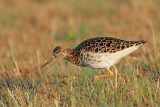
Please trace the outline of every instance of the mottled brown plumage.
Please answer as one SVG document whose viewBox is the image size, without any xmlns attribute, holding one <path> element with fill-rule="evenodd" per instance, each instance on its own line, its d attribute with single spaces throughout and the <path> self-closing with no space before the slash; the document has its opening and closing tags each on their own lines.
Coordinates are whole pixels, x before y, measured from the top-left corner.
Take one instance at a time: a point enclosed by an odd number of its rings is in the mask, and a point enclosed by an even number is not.
<svg viewBox="0 0 160 107">
<path fill-rule="evenodd" d="M 138 46 L 139 45 L 146 43 L 147 42 L 143 40 L 141 41 L 127 41 L 114 38 L 110 37 L 98 37 L 96 38 L 92 38 L 84 41 L 78 45 L 75 49 L 79 51 L 80 53 L 83 49 L 83 51 L 88 52 L 103 53 L 114 53 L 118 51 L 120 51 L 127 48 L 132 47 L 134 45 Z"/>
<path fill-rule="evenodd" d="M 79 66 L 82 66 L 82 62 L 79 56 L 79 54 L 78 50 L 70 48 L 62 47 L 63 46 L 58 46 L 53 50 L 53 54 L 54 58 L 61 58 L 67 60 L 72 63 Z"/>
</svg>

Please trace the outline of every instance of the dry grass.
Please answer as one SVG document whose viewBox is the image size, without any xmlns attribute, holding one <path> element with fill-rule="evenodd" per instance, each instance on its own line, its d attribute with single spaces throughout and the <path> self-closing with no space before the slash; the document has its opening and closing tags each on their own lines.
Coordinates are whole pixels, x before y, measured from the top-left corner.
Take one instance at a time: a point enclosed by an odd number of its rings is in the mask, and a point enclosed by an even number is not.
<svg viewBox="0 0 160 107">
<path fill-rule="evenodd" d="M 56 106 L 113 106 L 160 106 L 160 90 L 159 86 L 160 70 L 160 27 L 159 23 L 160 21 L 159 0 L 123 0 L 119 1 L 105 0 L 100 1 L 98 0 L 81 0 L 80 2 L 71 0 L 62 1 L 52 0 L 5 0 L 0 2 L 0 64 L 0 105 L 3 106 Z M 74 47 L 84 40 L 91 37 L 95 37 L 98 36 L 109 36 L 129 40 L 137 40 L 142 39 L 147 40 L 147 44 L 122 60 L 119 64 L 116 65 L 119 71 L 118 82 L 118 90 L 113 92 L 113 78 L 102 79 L 93 84 L 89 85 L 90 80 L 96 75 L 106 72 L 103 70 L 95 70 L 87 68 L 81 68 L 73 65 L 65 61 L 57 60 L 44 69 L 40 69 L 40 65 L 52 55 L 52 49 L 57 45 Z"/>
</svg>

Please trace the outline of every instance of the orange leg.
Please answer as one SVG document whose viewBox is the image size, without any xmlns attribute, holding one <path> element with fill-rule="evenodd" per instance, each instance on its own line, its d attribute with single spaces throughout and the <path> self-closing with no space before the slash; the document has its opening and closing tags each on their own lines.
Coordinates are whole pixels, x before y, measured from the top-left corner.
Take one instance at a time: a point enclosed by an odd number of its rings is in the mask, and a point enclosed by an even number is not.
<svg viewBox="0 0 160 107">
<path fill-rule="evenodd" d="M 107 71 L 111 74 L 107 75 L 103 75 L 95 76 L 92 80 L 91 82 L 93 82 L 97 79 L 101 78 L 102 77 L 112 77 L 113 75 L 113 74 L 109 68 L 107 68 Z M 113 65 L 115 76 L 115 89 L 117 89 L 117 76 L 118 72 L 117 68 Z"/>
<path fill-rule="evenodd" d="M 113 65 L 115 76 L 115 89 L 117 89 L 117 76 L 118 72 L 117 68 Z"/>
<path fill-rule="evenodd" d="M 92 80 L 91 82 L 93 82 L 97 79 L 101 78 L 102 77 L 112 77 L 113 75 L 113 74 L 109 68 L 107 68 L 107 71 L 111 74 L 107 75 L 103 75 L 95 76 Z"/>
</svg>

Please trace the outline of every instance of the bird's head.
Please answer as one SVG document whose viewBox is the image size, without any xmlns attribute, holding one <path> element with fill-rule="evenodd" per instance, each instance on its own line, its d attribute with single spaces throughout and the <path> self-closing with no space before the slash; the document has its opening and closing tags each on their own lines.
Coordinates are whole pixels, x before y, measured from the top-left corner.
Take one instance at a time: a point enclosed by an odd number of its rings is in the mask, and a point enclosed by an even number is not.
<svg viewBox="0 0 160 107">
<path fill-rule="evenodd" d="M 73 49 L 60 46 L 56 46 L 53 51 L 53 56 L 42 66 L 44 67 L 45 66 L 53 60 L 58 59 L 56 58 L 60 58 L 65 59 L 68 55 Z"/>
<path fill-rule="evenodd" d="M 54 48 L 53 52 L 53 56 L 55 59 L 58 58 L 62 58 L 62 59 L 66 57 L 67 54 L 68 56 L 67 49 L 67 48 L 60 46 L 56 46 L 58 47 Z"/>
</svg>

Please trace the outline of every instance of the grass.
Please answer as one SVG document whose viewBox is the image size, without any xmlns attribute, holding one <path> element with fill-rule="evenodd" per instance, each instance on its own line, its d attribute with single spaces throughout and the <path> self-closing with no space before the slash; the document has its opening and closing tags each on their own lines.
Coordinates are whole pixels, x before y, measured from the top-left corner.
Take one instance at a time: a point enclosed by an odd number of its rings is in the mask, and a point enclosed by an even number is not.
<svg viewBox="0 0 160 107">
<path fill-rule="evenodd" d="M 150 1 L 143 0 L 139 1 L 129 1 L 125 0 L 121 1 L 103 0 L 101 2 L 97 0 L 92 1 L 81 0 L 80 2 L 67 0 L 66 1 L 44 0 L 27 0 L 25 1 L 17 0 L 11 1 L 0 1 L 0 47 L 0 97 L 0 106 L 70 106 L 132 106 L 153 106 L 157 107 L 160 106 L 160 40 L 159 21 L 160 17 L 159 10 L 159 6 L 160 2 L 158 0 Z M 83 68 L 73 65 L 66 61 L 58 59 L 42 69 L 40 67 L 52 54 L 52 50 L 55 46 L 59 45 L 71 47 L 76 47 L 79 43 L 88 38 L 95 37 L 98 36 L 109 36 L 129 40 L 137 40 L 142 39 L 147 40 L 147 43 L 136 51 L 123 59 L 116 65 L 119 73 L 118 78 L 118 87 L 117 91 L 114 91 L 114 77 L 101 79 L 92 84 L 89 83 L 95 75 L 106 74 L 106 70 L 102 69 L 97 69 Z"/>
</svg>

